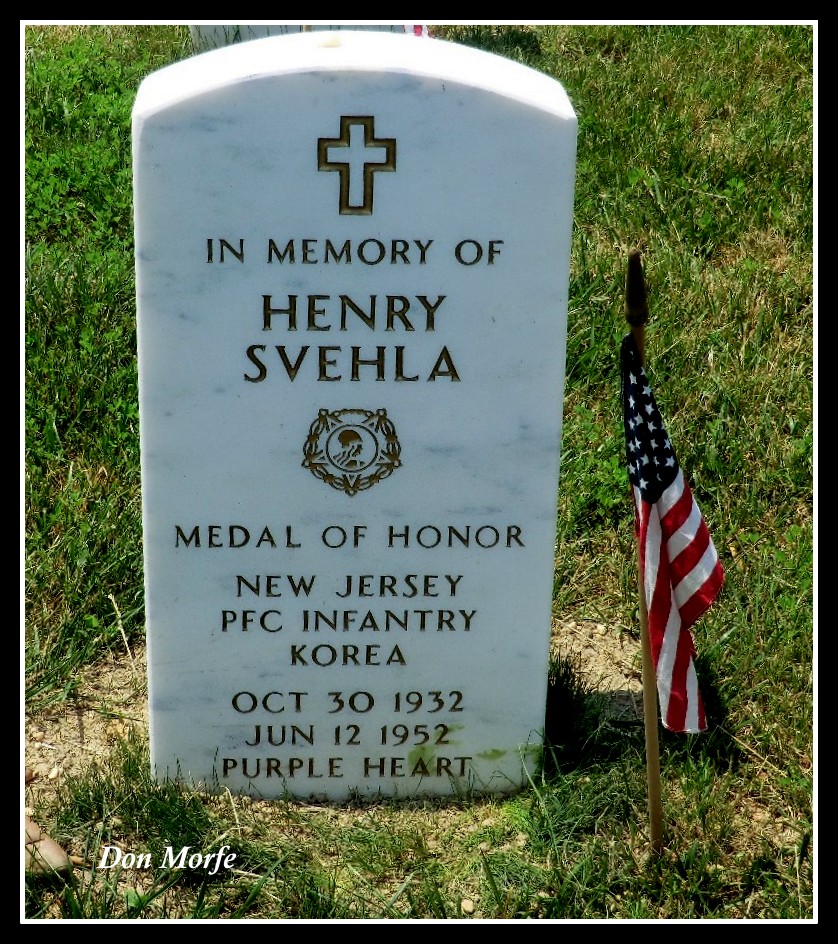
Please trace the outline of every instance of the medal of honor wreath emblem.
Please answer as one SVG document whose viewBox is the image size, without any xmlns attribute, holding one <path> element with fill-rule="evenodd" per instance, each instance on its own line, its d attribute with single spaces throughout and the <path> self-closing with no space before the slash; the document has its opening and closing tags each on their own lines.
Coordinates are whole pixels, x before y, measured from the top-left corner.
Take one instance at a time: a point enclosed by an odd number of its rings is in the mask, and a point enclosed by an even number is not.
<svg viewBox="0 0 838 944">
<path fill-rule="evenodd" d="M 373 411 L 358 409 L 329 410 L 321 409 L 311 426 L 303 448 L 304 456 L 302 465 L 331 487 L 350 495 L 368 489 L 391 474 L 400 464 L 401 448 L 394 425 L 384 409 Z"/>
</svg>

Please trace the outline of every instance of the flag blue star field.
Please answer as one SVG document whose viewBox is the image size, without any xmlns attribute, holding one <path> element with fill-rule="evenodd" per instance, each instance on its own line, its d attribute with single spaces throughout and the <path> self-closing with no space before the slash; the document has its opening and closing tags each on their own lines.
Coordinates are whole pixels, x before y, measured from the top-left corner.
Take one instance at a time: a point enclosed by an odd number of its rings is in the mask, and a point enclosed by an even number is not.
<svg viewBox="0 0 838 944">
<path fill-rule="evenodd" d="M 648 629 L 662 720 L 668 730 L 687 733 L 706 731 L 706 718 L 694 666 L 695 650 L 690 628 L 716 599 L 724 581 L 723 569 L 704 520 L 680 468 L 647 379 L 635 340 L 631 332 L 623 340 L 621 351 L 621 381 L 628 468 L 635 504 L 635 531 L 639 545 L 641 583 L 648 614 Z"/>
</svg>

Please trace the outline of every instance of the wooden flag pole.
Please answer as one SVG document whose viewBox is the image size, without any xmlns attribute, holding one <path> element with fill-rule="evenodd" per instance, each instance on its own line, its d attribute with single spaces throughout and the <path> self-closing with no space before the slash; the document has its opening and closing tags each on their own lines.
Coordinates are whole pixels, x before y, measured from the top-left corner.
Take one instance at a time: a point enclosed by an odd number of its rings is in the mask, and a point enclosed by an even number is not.
<svg viewBox="0 0 838 944">
<path fill-rule="evenodd" d="M 653 664 L 648 626 L 648 615 L 641 569 L 640 549 L 638 544 L 637 553 L 637 572 L 642 658 L 642 678 L 647 776 L 647 789 L 651 850 L 659 855 L 663 849 L 661 785 L 658 734 L 658 706 L 656 677 Z M 645 284 L 640 253 L 636 248 L 629 251 L 625 298 L 625 315 L 634 337 L 641 360 L 645 364 L 645 325 L 648 320 L 648 309 Z"/>
</svg>

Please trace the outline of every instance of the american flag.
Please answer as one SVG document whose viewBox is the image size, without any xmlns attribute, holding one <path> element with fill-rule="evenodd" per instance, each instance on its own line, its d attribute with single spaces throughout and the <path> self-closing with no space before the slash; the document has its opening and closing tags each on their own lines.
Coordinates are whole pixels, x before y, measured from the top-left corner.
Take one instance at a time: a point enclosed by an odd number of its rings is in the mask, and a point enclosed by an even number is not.
<svg viewBox="0 0 838 944">
<path fill-rule="evenodd" d="M 621 381 L 628 468 L 635 504 L 635 531 L 639 544 L 641 582 L 648 613 L 648 628 L 662 720 L 668 730 L 687 733 L 706 731 L 706 718 L 694 666 L 695 650 L 690 628 L 716 599 L 724 582 L 723 570 L 706 524 L 680 468 L 647 379 L 635 338 L 630 332 L 623 341 L 621 351 Z"/>
</svg>

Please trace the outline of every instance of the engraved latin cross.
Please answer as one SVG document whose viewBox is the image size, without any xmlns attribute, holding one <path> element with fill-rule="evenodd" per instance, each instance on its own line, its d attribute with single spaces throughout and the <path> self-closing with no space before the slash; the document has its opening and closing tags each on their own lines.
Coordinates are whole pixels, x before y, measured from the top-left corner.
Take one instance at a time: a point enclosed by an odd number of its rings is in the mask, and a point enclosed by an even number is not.
<svg viewBox="0 0 838 944">
<path fill-rule="evenodd" d="M 318 171 L 338 171 L 340 180 L 339 197 L 339 212 L 343 215 L 371 215 L 373 211 L 373 174 L 377 171 L 396 171 L 396 141 L 392 138 L 376 139 L 374 129 L 374 118 L 370 116 L 341 116 L 339 138 L 318 138 Z"/>
</svg>

